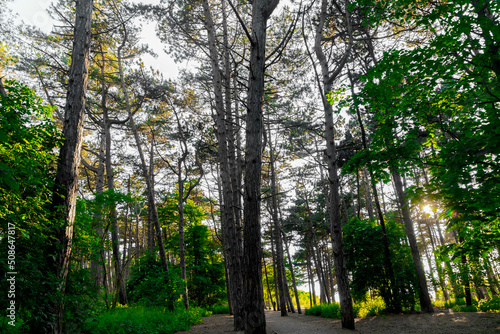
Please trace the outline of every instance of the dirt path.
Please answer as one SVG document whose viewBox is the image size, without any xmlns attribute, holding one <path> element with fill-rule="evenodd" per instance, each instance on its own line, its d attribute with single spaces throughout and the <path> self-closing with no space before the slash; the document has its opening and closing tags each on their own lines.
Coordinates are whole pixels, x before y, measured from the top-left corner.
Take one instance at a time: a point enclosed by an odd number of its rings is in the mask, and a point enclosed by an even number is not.
<svg viewBox="0 0 500 334">
<path fill-rule="evenodd" d="M 266 311 L 267 334 L 344 334 L 348 333 L 379 334 L 426 334 L 430 333 L 443 334 L 500 334 L 500 313 L 454 313 L 450 310 L 428 314 L 402 314 L 356 319 L 356 331 L 343 330 L 339 320 L 328 319 L 317 317 L 291 314 L 287 317 L 281 317 L 279 312 Z M 242 333 L 232 331 L 232 317 L 227 315 L 214 315 L 204 319 L 204 323 L 194 326 L 188 331 L 179 333 L 192 334 L 207 334 Z"/>
</svg>

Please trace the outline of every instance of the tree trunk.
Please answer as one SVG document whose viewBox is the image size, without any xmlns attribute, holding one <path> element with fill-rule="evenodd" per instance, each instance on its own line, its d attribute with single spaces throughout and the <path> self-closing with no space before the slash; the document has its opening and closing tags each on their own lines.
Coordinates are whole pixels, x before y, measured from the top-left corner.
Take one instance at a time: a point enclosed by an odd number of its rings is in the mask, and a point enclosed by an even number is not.
<svg viewBox="0 0 500 334">
<path fill-rule="evenodd" d="M 212 73 L 212 81 L 214 89 L 216 116 L 216 133 L 218 144 L 218 157 L 223 190 L 223 196 L 221 200 L 221 220 L 224 237 L 224 246 L 228 259 L 229 277 L 230 287 L 234 317 L 234 330 L 243 330 L 245 325 L 244 317 L 242 281 L 243 283 L 242 263 L 241 232 L 237 225 L 235 214 L 235 204 L 233 201 L 235 184 L 233 186 L 228 163 L 228 137 L 226 123 L 222 90 L 222 77 L 219 65 L 215 29 L 209 5 L 207 0 L 202 0 L 202 4 L 205 18 L 205 26 L 207 33 L 209 51 Z"/>
<path fill-rule="evenodd" d="M 118 225 L 117 218 L 116 205 L 114 202 L 110 204 L 109 218 L 111 222 L 112 249 L 115 268 L 117 292 L 120 304 L 124 305 L 127 304 L 127 297 L 125 289 L 125 286 L 122 275 L 122 268 L 120 256 L 120 249 L 118 231 Z M 107 188 L 111 191 L 110 195 L 114 194 L 114 177 L 111 162 L 111 126 L 107 108 L 103 104 L 103 118 L 105 135 L 106 145 L 106 152 L 105 157 L 106 164 Z M 116 305 L 113 302 L 113 307 Z"/>
<path fill-rule="evenodd" d="M 277 6 L 279 0 L 254 0 L 252 4 L 252 20 L 249 74 L 248 102 L 246 129 L 245 167 L 244 192 L 244 286 L 245 334 L 266 334 L 266 329 L 262 283 L 261 264 L 261 234 L 260 211 L 261 193 L 260 195 L 261 177 L 262 133 L 262 107 L 264 88 L 265 55 L 267 20 Z"/>
<path fill-rule="evenodd" d="M 297 306 L 298 312 L 298 314 L 302 314 L 301 307 L 299 299 L 299 295 L 296 283 L 296 279 L 295 277 L 293 265 L 291 256 L 290 255 L 288 243 L 285 242 L 286 250 L 289 263 L 290 270 L 291 274 L 294 292 Z"/>
<path fill-rule="evenodd" d="M 184 205 L 183 201 L 184 191 L 184 181 L 182 177 L 182 163 L 183 159 L 179 159 L 178 166 L 178 201 L 179 223 L 178 229 L 179 231 L 179 253 L 181 272 L 181 278 L 185 283 L 184 290 L 182 294 L 184 307 L 187 309 L 189 308 L 187 281 L 186 266 L 185 255 L 184 220 Z"/>
<path fill-rule="evenodd" d="M 52 324 L 37 328 L 38 332 L 59 334 L 63 332 L 64 298 L 66 283 L 71 255 L 78 183 L 78 175 L 80 160 L 88 78 L 88 70 L 90 59 L 91 35 L 91 27 L 93 4 L 93 0 L 81 0 L 76 3 L 74 33 L 73 44 L 63 127 L 64 142 L 60 151 L 53 195 L 52 206 L 55 220 L 61 224 L 55 232 L 56 243 L 49 246 L 50 254 L 56 254 L 55 259 L 49 262 L 50 269 L 58 280 L 55 291 L 51 295 L 56 297 L 53 305 L 54 313 L 50 320 Z M 44 313 L 43 305 L 39 312 Z M 50 310 L 46 310 L 46 314 L 50 314 Z"/>
<path fill-rule="evenodd" d="M 322 78 L 322 83 L 323 87 L 321 91 L 325 117 L 326 156 L 327 156 L 329 185 L 330 195 L 330 205 L 328 209 L 329 214 L 334 262 L 335 271 L 337 279 L 341 309 L 341 322 L 343 328 L 351 329 L 355 329 L 353 308 L 349 285 L 348 274 L 345 261 L 341 219 L 339 209 L 340 209 L 338 172 L 337 159 L 337 151 L 335 141 L 335 132 L 333 118 L 333 109 L 326 97 L 331 90 L 333 82 L 345 63 L 346 60 L 352 46 L 352 41 L 350 40 L 347 50 L 338 67 L 333 73 L 329 70 L 326 57 L 322 49 L 321 43 L 323 30 L 326 20 L 328 0 L 322 0 L 322 6 L 318 25 L 316 30 L 314 50 L 321 66 Z M 346 0 L 346 23 L 349 34 L 352 40 L 352 28 L 350 20 L 350 15 L 348 9 L 350 3 Z"/>
<path fill-rule="evenodd" d="M 404 192 L 400 174 L 394 170 L 392 171 L 396 193 L 405 227 L 406 233 L 410 247 L 415 268 L 419 285 L 419 292 L 421 311 L 430 313 L 434 311 L 428 291 L 424 269 L 421 261 L 417 243 L 414 231 L 413 223 L 410 215 L 409 204 L 405 195 Z"/>
<path fill-rule="evenodd" d="M 276 261 L 278 270 L 277 282 L 280 290 L 279 296 L 281 312 L 281 316 L 287 316 L 286 302 L 286 297 L 285 293 L 288 289 L 285 283 L 284 270 L 284 264 L 282 240 L 278 215 L 276 176 L 274 165 L 274 153 L 272 143 L 271 130 L 269 125 L 269 146 L 270 154 L 271 186 L 271 205 L 272 203 L 271 212 L 274 229 L 273 235 L 276 243 Z"/>
</svg>

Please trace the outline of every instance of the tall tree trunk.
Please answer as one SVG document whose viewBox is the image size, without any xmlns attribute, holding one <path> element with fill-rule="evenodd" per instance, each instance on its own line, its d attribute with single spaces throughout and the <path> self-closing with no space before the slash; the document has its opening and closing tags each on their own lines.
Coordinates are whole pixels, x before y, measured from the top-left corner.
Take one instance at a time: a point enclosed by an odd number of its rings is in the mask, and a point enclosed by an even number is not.
<svg viewBox="0 0 500 334">
<path fill-rule="evenodd" d="M 202 4 L 205 18 L 205 27 L 207 31 L 208 44 L 212 71 L 212 81 L 214 89 L 216 116 L 216 133 L 218 144 L 218 157 L 223 190 L 223 196 L 221 202 L 221 220 L 225 243 L 224 247 L 228 256 L 229 278 L 231 295 L 234 315 L 234 330 L 243 330 L 245 325 L 244 317 L 243 296 L 242 283 L 243 279 L 241 239 L 241 232 L 237 224 L 235 214 L 235 204 L 233 201 L 235 184 L 233 186 L 228 163 L 228 136 L 226 124 L 222 87 L 222 77 L 219 65 L 215 29 L 209 5 L 207 0 L 202 0 Z M 259 266 L 258 270 L 262 270 Z"/>
<path fill-rule="evenodd" d="M 280 226 L 278 216 L 278 208 L 276 178 L 274 163 L 274 154 L 271 135 L 271 129 L 269 125 L 268 137 L 269 135 L 269 140 L 271 180 L 271 213 L 273 221 L 274 231 L 273 235 L 276 243 L 276 261 L 278 269 L 278 273 L 277 280 L 280 292 L 279 296 L 281 312 L 281 316 L 287 316 L 286 301 L 286 295 L 285 293 L 288 289 L 285 283 L 284 270 L 284 265 L 283 250 Z"/>
<path fill-rule="evenodd" d="M 444 278 L 444 275 L 441 261 L 438 259 L 436 247 L 435 245 L 436 243 L 434 239 L 435 237 L 432 235 L 430 226 L 429 219 L 425 220 L 430 237 L 431 245 L 433 252 L 436 265 L 437 273 L 442 291 L 444 300 L 448 302 L 450 298 L 449 295 Z"/>
<path fill-rule="evenodd" d="M 252 4 L 252 18 L 249 77 L 246 131 L 245 166 L 244 193 L 244 287 L 245 334 L 266 334 L 266 329 L 262 283 L 261 264 L 261 234 L 260 211 L 261 193 L 260 195 L 261 177 L 262 131 L 262 108 L 264 87 L 265 54 L 267 21 L 280 0 L 254 0 Z"/>
<path fill-rule="evenodd" d="M 428 291 L 424 269 L 422 264 L 414 231 L 413 223 L 411 219 L 408 201 L 404 192 L 401 177 L 398 171 L 393 170 L 392 172 L 397 196 L 408 240 L 410 247 L 415 268 L 419 285 L 419 294 L 421 309 L 422 312 L 428 312 L 430 313 L 434 311 Z"/>
<path fill-rule="evenodd" d="M 100 133 L 100 146 L 99 151 L 97 172 L 96 179 L 96 195 L 102 193 L 104 188 L 104 167 L 105 163 L 103 158 L 105 153 L 105 137 L 104 133 Z M 99 260 L 97 260 L 93 257 L 91 261 L 91 272 L 96 286 L 99 290 L 103 282 L 103 278 L 104 274 L 103 271 L 104 247 L 99 250 Z M 96 228 L 96 235 L 102 239 L 104 235 L 102 225 L 102 215 L 101 208 L 100 208 L 94 212 L 94 220 Z"/>
<path fill-rule="evenodd" d="M 56 291 L 49 295 L 55 296 L 53 307 L 54 315 L 50 320 L 51 324 L 47 326 L 37 327 L 38 332 L 59 334 L 63 332 L 64 298 L 66 283 L 71 255 L 78 183 L 78 175 L 80 160 L 88 78 L 88 70 L 90 59 L 91 35 L 91 27 L 93 4 L 93 0 L 81 0 L 76 3 L 73 44 L 63 125 L 63 132 L 64 142 L 60 151 L 53 195 L 52 204 L 55 221 L 62 223 L 55 232 L 55 243 L 49 246 L 49 254 L 56 254 L 55 259 L 49 262 L 49 268 L 58 280 Z M 50 314 L 50 311 L 41 306 L 40 313 Z"/>
<path fill-rule="evenodd" d="M 321 11 L 318 25 L 316 29 L 314 49 L 321 68 L 322 76 L 322 85 L 321 94 L 325 116 L 326 157 L 327 156 L 330 197 L 330 205 L 328 209 L 329 214 L 334 262 L 335 271 L 337 279 L 341 309 L 341 322 L 343 328 L 351 329 L 355 329 L 353 308 L 345 259 L 340 212 L 339 185 L 337 159 L 337 152 L 335 140 L 335 132 L 333 118 L 333 108 L 326 98 L 327 94 L 331 91 L 333 82 L 343 67 L 351 50 L 352 44 L 352 26 L 350 20 L 349 5 L 349 1 L 346 0 L 346 24 L 350 38 L 346 52 L 340 61 L 338 67 L 332 72 L 328 67 L 327 59 L 322 49 L 321 43 L 326 19 L 328 0 L 322 0 Z"/>
</svg>

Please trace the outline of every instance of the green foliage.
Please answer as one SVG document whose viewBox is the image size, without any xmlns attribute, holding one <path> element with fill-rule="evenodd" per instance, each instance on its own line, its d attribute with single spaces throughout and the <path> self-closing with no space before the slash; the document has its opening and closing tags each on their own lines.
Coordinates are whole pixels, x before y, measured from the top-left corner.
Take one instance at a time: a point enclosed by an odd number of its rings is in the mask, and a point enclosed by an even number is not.
<svg viewBox="0 0 500 334">
<path fill-rule="evenodd" d="M 355 303 L 354 307 L 355 311 L 356 317 L 361 317 L 361 318 L 365 317 L 378 315 L 382 314 L 385 309 L 386 309 L 386 305 L 382 297 L 375 297 L 377 298 L 367 300 L 360 303 Z"/>
<path fill-rule="evenodd" d="M 131 266 L 129 279 L 127 283 L 127 290 L 129 294 L 129 300 L 134 303 L 145 306 L 166 306 L 170 305 L 179 299 L 184 283 L 181 279 L 177 268 L 170 266 L 168 274 L 164 272 L 161 261 L 151 254 L 147 254 L 138 260 Z"/>
<path fill-rule="evenodd" d="M 48 237 L 57 222 L 52 221 L 49 208 L 55 174 L 57 157 L 54 152 L 61 142 L 60 135 L 53 123 L 51 116 L 53 109 L 47 105 L 26 86 L 13 81 L 5 81 L 6 96 L 0 96 L 0 254 L 7 254 L 9 240 L 7 236 L 11 236 L 10 242 L 15 241 L 15 257 L 14 270 L 10 269 L 6 256 L 0 257 L 0 277 L 6 277 L 6 272 L 15 271 L 19 273 L 16 282 L 16 317 L 27 322 L 31 320 L 42 322 L 49 316 L 48 312 L 39 309 L 38 301 L 54 298 L 46 293 L 46 286 L 57 282 L 46 269 L 47 258 L 55 254 L 43 254 L 46 244 L 53 241 Z M 7 282 L 3 278 L 0 282 L 0 291 L 8 291 Z M 9 300 L 5 298 L 0 298 L 0 308 L 5 309 Z M 23 331 L 27 331 L 27 325 L 23 325 Z"/>
<path fill-rule="evenodd" d="M 209 228 L 204 225 L 188 225 L 185 233 L 186 263 L 186 267 L 188 279 L 187 284 L 188 284 L 189 298 L 198 306 L 206 306 L 215 304 L 220 302 L 226 300 L 225 277 L 224 266 L 221 254 L 221 245 L 216 242 L 214 238 L 211 237 Z"/>
<path fill-rule="evenodd" d="M 382 314 L 386 308 L 386 305 L 384 301 L 380 296 L 376 298 L 372 299 L 358 303 L 354 303 L 353 307 L 354 311 L 355 317 L 366 317 L 378 315 Z M 305 310 L 305 315 L 320 316 L 326 318 L 341 319 L 340 304 L 338 303 L 332 303 L 330 304 L 322 304 L 316 305 L 310 308 Z"/>
<path fill-rule="evenodd" d="M 490 299 L 478 301 L 478 307 L 480 311 L 485 312 L 500 312 L 500 297 L 498 296 L 494 296 Z"/>
<path fill-rule="evenodd" d="M 452 310 L 455 312 L 477 312 L 478 310 L 476 306 L 474 305 L 469 306 L 465 305 L 456 305 L 452 307 Z"/>
<path fill-rule="evenodd" d="M 94 279 L 91 274 L 90 269 L 80 269 L 74 268 L 69 273 L 66 286 L 65 301 L 65 331 L 69 333 L 77 333 L 82 326 L 86 319 L 94 317 L 96 315 L 104 309 L 103 302 L 99 300 L 99 291 L 100 287 L 96 285 Z"/>
<path fill-rule="evenodd" d="M 386 20 L 400 24 L 395 30 L 405 27 L 415 27 L 427 34 L 427 39 L 403 49 L 384 54 L 383 58 L 364 77 L 364 87 L 353 103 L 353 111 L 362 110 L 373 115 L 376 125 L 370 137 L 370 147 L 356 154 L 346 169 L 352 172 L 361 166 L 369 164 L 378 179 L 387 179 L 389 170 L 399 170 L 401 174 L 412 175 L 412 168 L 430 168 L 430 184 L 424 189 L 414 191 L 436 202 L 440 202 L 444 208 L 442 216 L 448 223 L 448 228 L 458 232 L 458 242 L 443 247 L 442 252 L 452 260 L 467 256 L 469 262 L 475 262 L 491 253 L 500 242 L 500 155 L 500 26 L 498 18 L 500 6 L 498 1 L 473 1 L 461 0 L 442 2 L 397 0 L 393 1 L 379 1 L 374 5 L 372 1 L 358 0 L 352 3 L 361 9 L 370 25 L 388 24 Z"/>
<path fill-rule="evenodd" d="M 341 319 L 340 308 L 340 304 L 338 303 L 332 303 L 330 304 L 319 304 L 305 310 L 305 315 L 322 316 L 320 317 L 329 318 Z"/>
<path fill-rule="evenodd" d="M 347 224 L 343 226 L 347 269 L 352 273 L 351 290 L 355 300 L 364 301 L 369 289 L 376 290 L 389 306 L 390 304 L 389 279 L 384 266 L 384 253 L 381 226 L 368 220 L 361 220 L 354 218 Z M 404 226 L 394 220 L 387 220 L 386 229 L 392 263 L 396 282 L 391 282 L 391 289 L 397 291 L 403 307 L 414 307 L 418 288 L 410 251 L 405 244 L 405 235 Z"/>
<path fill-rule="evenodd" d="M 127 333 L 140 334 L 169 334 L 190 329 L 193 324 L 202 323 L 202 317 L 210 315 L 206 310 L 199 308 L 191 308 L 187 310 L 180 308 L 172 312 L 168 312 L 164 308 L 158 307 L 126 307 L 113 309 L 101 314 L 97 317 L 88 319 L 85 323 L 83 333 L 102 334 L 123 334 Z"/>
<path fill-rule="evenodd" d="M 211 307 L 212 314 L 230 314 L 230 309 L 228 305 L 215 305 Z"/>
<path fill-rule="evenodd" d="M 184 221 L 185 247 L 187 282 L 188 294 L 190 302 L 197 306 L 205 307 L 219 303 L 226 300 L 225 277 L 224 266 L 222 258 L 220 242 L 213 236 L 213 232 L 206 226 L 201 224 L 202 220 L 206 217 L 206 209 L 203 204 L 203 199 L 196 198 L 196 202 L 188 197 L 184 205 Z M 168 195 L 159 211 L 160 218 L 165 227 L 170 230 L 169 235 L 165 241 L 166 248 L 170 250 L 173 254 L 179 255 L 179 235 L 178 228 L 174 228 L 179 222 L 178 191 Z M 189 187 L 189 182 L 187 182 L 185 187 Z"/>
</svg>

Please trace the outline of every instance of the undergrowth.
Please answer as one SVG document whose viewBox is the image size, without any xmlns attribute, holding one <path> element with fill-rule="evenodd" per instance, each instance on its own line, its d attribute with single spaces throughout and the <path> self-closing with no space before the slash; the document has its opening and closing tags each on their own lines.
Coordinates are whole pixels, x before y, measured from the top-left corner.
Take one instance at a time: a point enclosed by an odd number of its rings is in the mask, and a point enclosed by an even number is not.
<svg viewBox="0 0 500 334">
<path fill-rule="evenodd" d="M 383 312 L 386 307 L 384 302 L 381 297 L 374 298 L 376 299 L 365 301 L 367 302 L 355 303 L 353 306 L 355 317 L 365 317 L 379 315 Z M 317 305 L 305 310 L 306 315 L 320 316 L 326 318 L 341 319 L 340 308 L 340 303 L 333 303 L 331 304 L 321 304 Z"/>
<path fill-rule="evenodd" d="M 450 308 L 455 312 L 500 312 L 500 297 L 495 296 L 489 299 L 480 301 L 474 300 L 472 306 L 467 306 L 464 298 L 451 299 L 448 301 L 437 301 L 433 302 L 435 307 L 443 307 Z M 367 302 L 355 303 L 353 306 L 355 317 L 366 317 L 380 315 L 383 313 L 386 307 L 384 302 L 381 297 L 374 298 L 376 299 L 365 301 Z M 340 303 L 334 303 L 332 304 L 320 304 L 305 310 L 306 315 L 320 316 L 326 318 L 331 318 L 340 319 Z"/>
<path fill-rule="evenodd" d="M 212 314 L 230 314 L 230 310 L 228 305 L 215 305 L 211 307 L 211 310 Z"/>
<path fill-rule="evenodd" d="M 192 325 L 202 322 L 202 317 L 208 316 L 212 313 L 202 308 L 178 309 L 172 312 L 160 307 L 124 307 L 105 312 L 93 319 L 89 319 L 84 325 L 83 333 L 100 334 L 124 334 L 128 333 L 141 334 L 169 334 L 184 330 L 190 329 Z"/>
</svg>

